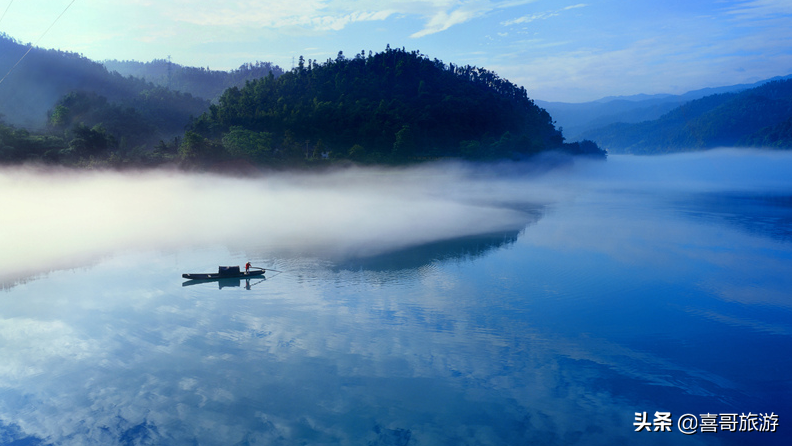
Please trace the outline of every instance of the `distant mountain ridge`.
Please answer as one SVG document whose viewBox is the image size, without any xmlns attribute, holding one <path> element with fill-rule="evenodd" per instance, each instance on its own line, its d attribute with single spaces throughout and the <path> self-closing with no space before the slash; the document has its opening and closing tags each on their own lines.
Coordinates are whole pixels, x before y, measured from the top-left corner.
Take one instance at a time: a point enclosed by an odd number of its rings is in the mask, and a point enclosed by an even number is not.
<svg viewBox="0 0 792 446">
<path fill-rule="evenodd" d="M 75 90 L 90 90 L 114 101 L 132 97 L 147 87 L 146 82 L 123 78 L 120 74 L 111 74 L 100 64 L 92 61 L 79 54 L 45 49 L 34 47 L 8 75 L 0 86 L 0 113 L 8 123 L 29 128 L 40 128 L 47 122 L 47 113 L 61 97 Z M 4 76 L 12 69 L 28 50 L 29 47 L 0 32 L 0 73 Z"/>
<path fill-rule="evenodd" d="M 768 82 L 790 79 L 792 75 L 775 77 L 750 84 L 740 84 L 728 86 L 705 88 L 691 91 L 680 95 L 664 94 L 656 94 L 652 95 L 642 94 L 627 96 L 612 96 L 593 101 L 582 103 L 575 103 L 553 102 L 538 100 L 534 101 L 550 113 L 569 138 L 574 140 L 584 138 L 587 132 L 616 123 L 636 123 L 656 119 L 685 103 L 711 95 L 738 92 L 758 87 Z"/>
<path fill-rule="evenodd" d="M 615 100 L 624 100 L 637 102 L 647 100 L 658 100 L 679 99 L 683 101 L 689 101 L 716 94 L 720 94 L 740 91 L 758 87 L 769 82 L 788 79 L 792 78 L 792 74 L 785 76 L 777 76 L 751 83 L 730 85 L 717 87 L 708 87 L 689 91 L 685 93 L 677 95 L 671 94 L 641 94 L 621 96 L 608 96 L 592 102 L 609 102 Z"/>
<path fill-rule="evenodd" d="M 110 71 L 119 73 L 124 76 L 133 76 L 163 87 L 191 94 L 195 96 L 211 100 L 215 100 L 228 88 L 235 86 L 243 86 L 246 81 L 266 77 L 271 71 L 276 78 L 284 73 L 283 69 L 270 62 L 258 62 L 244 64 L 237 69 L 228 71 L 215 70 L 199 67 L 189 67 L 173 63 L 165 59 L 156 59 L 150 62 L 107 60 L 101 63 Z"/>
<path fill-rule="evenodd" d="M 267 76 L 271 71 L 276 77 L 284 72 L 277 66 L 266 61 L 242 65 L 239 69 L 228 71 L 215 71 L 172 64 L 165 60 L 156 60 L 151 62 L 115 61 L 96 62 L 76 53 L 45 49 L 23 44 L 0 31 L 0 78 L 8 73 L 30 48 L 30 51 L 0 85 L 0 113 L 6 123 L 31 129 L 41 129 L 48 123 L 48 114 L 64 96 L 76 91 L 100 95 L 112 103 L 139 102 L 140 93 L 159 89 L 186 94 L 193 98 L 193 104 L 178 114 L 186 114 L 180 128 L 187 124 L 188 115 L 198 115 L 206 109 L 210 100 L 215 99 L 227 88 L 244 85 L 245 81 Z M 188 101 L 180 97 L 176 102 L 186 105 Z"/>
<path fill-rule="evenodd" d="M 746 146 L 779 149 L 792 149 L 792 79 L 788 76 L 763 83 L 759 86 L 734 92 L 709 95 L 680 105 L 656 119 L 635 123 L 613 123 L 601 128 L 584 132 L 582 136 L 591 139 L 612 153 L 651 154 L 701 150 L 724 146 Z"/>
</svg>

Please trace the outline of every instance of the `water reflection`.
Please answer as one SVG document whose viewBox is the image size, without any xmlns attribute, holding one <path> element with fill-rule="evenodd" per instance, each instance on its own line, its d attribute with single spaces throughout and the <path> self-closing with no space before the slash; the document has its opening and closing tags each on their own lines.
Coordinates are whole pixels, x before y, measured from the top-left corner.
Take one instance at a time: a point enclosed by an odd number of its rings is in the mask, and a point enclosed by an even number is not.
<svg viewBox="0 0 792 446">
<path fill-rule="evenodd" d="M 237 287 L 244 286 L 245 289 L 250 290 L 252 286 L 258 285 L 262 283 L 267 279 L 262 276 L 255 279 L 227 278 L 192 280 L 188 280 L 182 283 L 182 287 L 204 284 L 217 284 L 218 288 L 222 289 L 226 287 Z"/>
<path fill-rule="evenodd" d="M 336 262 L 333 269 L 337 271 L 346 270 L 392 271 L 419 269 L 436 261 L 455 260 L 473 260 L 483 256 L 492 251 L 507 247 L 516 242 L 522 230 L 514 230 L 495 233 L 456 238 L 419 245 L 380 255 L 352 259 Z"/>
<path fill-rule="evenodd" d="M 792 195 L 778 193 L 734 192 L 728 193 L 718 192 L 697 194 L 676 200 L 675 205 L 690 217 L 711 222 L 717 222 L 729 225 L 752 234 L 769 237 L 786 242 L 792 241 Z"/>
</svg>

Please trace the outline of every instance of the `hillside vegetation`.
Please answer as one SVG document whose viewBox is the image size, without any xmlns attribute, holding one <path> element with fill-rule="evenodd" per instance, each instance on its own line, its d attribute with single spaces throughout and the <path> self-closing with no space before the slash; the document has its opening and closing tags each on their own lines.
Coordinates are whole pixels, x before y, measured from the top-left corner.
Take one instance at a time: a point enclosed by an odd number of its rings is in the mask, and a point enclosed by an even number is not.
<svg viewBox="0 0 792 446">
<path fill-rule="evenodd" d="M 364 163 L 402 163 L 442 157 L 456 157 L 481 160 L 522 157 L 553 149 L 604 156 L 602 152 L 591 142 L 566 144 L 560 131 L 556 129 L 549 114 L 528 98 L 525 89 L 498 77 L 495 73 L 477 67 L 448 65 L 415 52 L 388 48 L 383 52 L 346 58 L 342 53 L 324 63 L 301 60 L 295 69 L 279 77 L 270 76 L 249 82 L 242 88 L 231 88 L 221 96 L 218 103 L 196 120 L 185 137 L 180 153 L 182 158 L 241 157 L 257 163 L 272 164 L 292 164 L 337 159 L 347 159 Z"/>
<path fill-rule="evenodd" d="M 746 146 L 779 149 L 792 149 L 792 79 L 768 82 L 758 87 L 739 92 L 713 95 L 685 103 L 655 120 L 633 124 L 617 123 L 583 134 L 587 138 L 592 139 L 612 153 L 655 154 L 708 149 L 726 146 Z"/>
</svg>

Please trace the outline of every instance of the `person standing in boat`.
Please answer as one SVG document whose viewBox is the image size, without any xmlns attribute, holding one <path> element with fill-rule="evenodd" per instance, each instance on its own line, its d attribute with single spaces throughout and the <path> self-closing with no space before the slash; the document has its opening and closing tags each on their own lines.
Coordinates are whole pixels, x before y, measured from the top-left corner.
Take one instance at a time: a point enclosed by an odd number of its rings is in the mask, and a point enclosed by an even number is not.
<svg viewBox="0 0 792 446">
<path fill-rule="evenodd" d="M 249 270 L 251 266 L 251 263 L 248 261 L 245 265 L 245 272 L 248 273 L 249 273 Z"/>
</svg>

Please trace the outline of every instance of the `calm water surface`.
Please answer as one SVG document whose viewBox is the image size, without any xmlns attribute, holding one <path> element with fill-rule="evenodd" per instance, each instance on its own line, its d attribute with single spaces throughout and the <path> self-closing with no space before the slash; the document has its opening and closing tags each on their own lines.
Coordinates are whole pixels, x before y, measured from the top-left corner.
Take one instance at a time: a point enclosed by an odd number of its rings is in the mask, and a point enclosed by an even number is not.
<svg viewBox="0 0 792 446">
<path fill-rule="evenodd" d="M 275 256 L 265 248 L 233 250 L 220 245 L 158 251 L 121 251 L 75 269 L 61 269 L 5 286 L 0 299 L 0 444 L 344 445 L 711 444 L 789 444 L 792 405 L 792 193 L 777 189 L 679 191 L 628 187 L 597 187 L 594 182 L 565 199 L 536 209 L 530 223 L 520 231 L 446 241 L 364 259 L 336 259 L 309 255 Z M 776 432 L 681 432 L 676 420 L 683 415 L 745 413 L 777 415 Z M 220 264 L 242 265 L 246 261 L 283 271 L 259 280 L 184 285 L 183 272 L 210 272 Z M 636 414 L 646 412 L 650 424 L 658 412 L 671 412 L 671 432 L 635 432 Z"/>
</svg>

